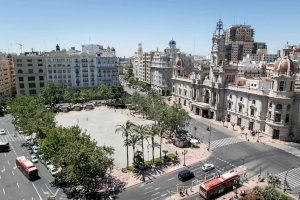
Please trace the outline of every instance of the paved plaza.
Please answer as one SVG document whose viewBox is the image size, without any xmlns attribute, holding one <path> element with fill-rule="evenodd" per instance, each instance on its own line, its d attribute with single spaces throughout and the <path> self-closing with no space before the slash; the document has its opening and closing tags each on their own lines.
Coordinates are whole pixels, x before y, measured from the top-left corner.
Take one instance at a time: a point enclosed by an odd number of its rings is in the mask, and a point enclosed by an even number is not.
<svg viewBox="0 0 300 200">
<path fill-rule="evenodd" d="M 98 145 L 106 145 L 111 146 L 115 149 L 114 158 L 116 167 L 126 167 L 126 149 L 124 145 L 124 139 L 121 133 L 114 133 L 118 125 L 123 125 L 128 120 L 136 124 L 151 124 L 154 122 L 147 120 L 132 116 L 127 109 L 113 109 L 103 106 L 101 106 L 89 111 L 72 111 L 68 113 L 58 113 L 56 117 L 57 124 L 66 127 L 75 125 L 79 125 L 82 129 L 87 131 L 91 136 L 91 137 L 97 141 Z M 144 141 L 145 149 L 145 159 L 151 159 L 151 149 L 150 144 L 147 149 L 148 143 Z M 132 161 L 132 147 L 129 147 L 129 157 L 131 163 Z M 160 156 L 159 155 L 159 148 L 156 148 L 156 157 Z M 139 145 L 136 149 L 140 149 Z"/>
</svg>

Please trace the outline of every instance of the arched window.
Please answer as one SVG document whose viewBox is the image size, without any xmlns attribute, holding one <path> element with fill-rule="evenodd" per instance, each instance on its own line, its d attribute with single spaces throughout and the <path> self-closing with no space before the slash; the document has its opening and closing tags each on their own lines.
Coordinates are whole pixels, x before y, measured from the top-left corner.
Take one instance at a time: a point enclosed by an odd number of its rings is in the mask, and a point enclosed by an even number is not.
<svg viewBox="0 0 300 200">
<path fill-rule="evenodd" d="M 284 87 L 285 83 L 284 81 L 280 81 L 279 84 L 279 91 L 284 91 Z"/>
<path fill-rule="evenodd" d="M 229 98 L 232 99 L 232 95 L 230 93 Z"/>
<path fill-rule="evenodd" d="M 257 102 L 254 100 L 252 100 L 252 104 L 255 104 Z"/>
<path fill-rule="evenodd" d="M 282 108 L 282 104 L 277 104 L 276 107 L 277 110 L 281 110 Z"/>
<path fill-rule="evenodd" d="M 243 97 L 240 97 L 240 101 L 243 101 Z"/>
</svg>

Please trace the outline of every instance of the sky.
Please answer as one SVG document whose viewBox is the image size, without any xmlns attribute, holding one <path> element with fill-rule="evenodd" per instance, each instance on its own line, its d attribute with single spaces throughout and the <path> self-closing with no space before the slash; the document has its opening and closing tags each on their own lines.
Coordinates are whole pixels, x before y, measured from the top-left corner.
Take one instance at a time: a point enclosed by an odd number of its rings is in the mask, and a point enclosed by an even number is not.
<svg viewBox="0 0 300 200">
<path fill-rule="evenodd" d="M 0 31 L 0 51 L 20 53 L 19 43 L 23 44 L 23 51 L 30 51 L 33 47 L 34 51 L 46 51 L 55 49 L 56 44 L 67 49 L 73 46 L 80 50 L 82 44 L 101 44 L 105 46 L 115 47 L 117 56 L 132 56 L 137 49 L 138 43 L 142 43 L 144 51 L 154 50 L 158 49 L 162 50 L 168 46 L 168 42 L 173 38 L 182 52 L 198 55 L 208 55 L 211 47 L 211 39 L 217 22 L 220 18 L 224 24 L 224 28 L 236 24 L 250 24 L 255 30 L 255 41 L 267 43 L 269 53 L 274 53 L 285 44 L 299 44 L 300 28 L 300 0 L 292 0 L 206 0 L 0 0 L 0 16 L 1 20 Z"/>
</svg>

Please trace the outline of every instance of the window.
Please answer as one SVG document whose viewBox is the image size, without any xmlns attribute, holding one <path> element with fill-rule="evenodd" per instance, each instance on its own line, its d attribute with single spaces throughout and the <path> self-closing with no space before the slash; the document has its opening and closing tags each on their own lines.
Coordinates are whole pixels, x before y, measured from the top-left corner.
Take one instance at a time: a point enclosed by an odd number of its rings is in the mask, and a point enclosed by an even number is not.
<svg viewBox="0 0 300 200">
<path fill-rule="evenodd" d="M 280 122 L 281 120 L 281 114 L 277 113 L 275 115 L 275 122 Z"/>
<path fill-rule="evenodd" d="M 240 97 L 240 101 L 243 101 L 243 97 Z"/>
<path fill-rule="evenodd" d="M 28 73 L 31 74 L 33 73 L 33 69 L 28 69 Z"/>
<path fill-rule="evenodd" d="M 20 85 L 20 88 L 24 88 L 24 83 L 20 83 L 19 87 Z"/>
<path fill-rule="evenodd" d="M 35 77 L 28 77 L 28 81 L 35 81 Z"/>
<path fill-rule="evenodd" d="M 23 77 L 19 77 L 19 81 L 24 81 L 24 78 Z"/>
<path fill-rule="evenodd" d="M 32 59 L 27 59 L 27 62 L 32 62 Z"/>
<path fill-rule="evenodd" d="M 279 86 L 279 91 L 284 91 L 284 81 L 280 81 Z"/>
<path fill-rule="evenodd" d="M 41 88 L 44 87 L 44 82 L 41 82 L 40 85 Z"/>
<path fill-rule="evenodd" d="M 232 105 L 230 101 L 228 104 L 228 109 L 231 109 Z"/>
<path fill-rule="evenodd" d="M 294 90 L 293 89 L 293 81 L 291 81 L 290 87 L 290 91 Z"/>
<path fill-rule="evenodd" d="M 285 124 L 286 123 L 290 122 L 289 121 L 289 114 L 286 114 Z"/>
<path fill-rule="evenodd" d="M 277 110 L 281 110 L 282 108 L 282 104 L 277 104 L 276 107 Z"/>
<path fill-rule="evenodd" d="M 39 69 L 39 73 L 43 73 L 43 69 Z"/>
<path fill-rule="evenodd" d="M 269 103 L 269 108 L 272 108 L 272 102 Z"/>
<path fill-rule="evenodd" d="M 252 100 L 252 104 L 255 104 L 257 102 L 254 100 Z"/>
<path fill-rule="evenodd" d="M 268 114 L 268 118 L 271 119 L 271 111 L 269 111 Z"/>
<path fill-rule="evenodd" d="M 29 83 L 29 88 L 35 88 L 36 87 L 35 83 Z"/>
<path fill-rule="evenodd" d="M 238 108 L 239 112 L 242 112 L 242 105 L 239 105 L 239 110 Z"/>
<path fill-rule="evenodd" d="M 252 116 L 254 116 L 255 111 L 252 107 L 251 109 L 250 114 Z"/>
<path fill-rule="evenodd" d="M 45 77 L 41 76 L 40 75 L 39 80 L 43 81 L 45 79 L 43 78 Z"/>
<path fill-rule="evenodd" d="M 242 119 L 241 118 L 237 118 L 237 125 L 240 126 L 241 125 L 241 121 Z"/>
<path fill-rule="evenodd" d="M 18 72 L 20 74 L 24 73 L 23 72 L 23 71 L 19 69 Z"/>
<path fill-rule="evenodd" d="M 227 122 L 230 122 L 231 119 L 231 115 L 229 113 L 227 116 Z"/>
<path fill-rule="evenodd" d="M 29 94 L 31 95 L 35 95 L 36 94 L 36 90 L 29 90 Z"/>
<path fill-rule="evenodd" d="M 289 111 L 291 106 L 289 103 L 287 106 L 287 110 Z"/>
<path fill-rule="evenodd" d="M 31 63 L 26 66 L 31 66 L 29 67 L 33 66 Z"/>
<path fill-rule="evenodd" d="M 232 95 L 230 93 L 229 98 L 232 99 Z"/>
<path fill-rule="evenodd" d="M 39 63 L 38 66 L 42 66 L 44 65 Z"/>
</svg>

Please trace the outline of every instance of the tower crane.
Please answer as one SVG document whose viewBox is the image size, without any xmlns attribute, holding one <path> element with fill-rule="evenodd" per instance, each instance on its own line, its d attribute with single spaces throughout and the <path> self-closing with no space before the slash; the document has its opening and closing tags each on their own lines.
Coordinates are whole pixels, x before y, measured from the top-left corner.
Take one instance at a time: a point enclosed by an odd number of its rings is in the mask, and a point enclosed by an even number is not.
<svg viewBox="0 0 300 200">
<path fill-rule="evenodd" d="M 24 46 L 20 43 L 16 43 L 18 46 L 19 44 L 20 50 L 20 55 L 22 52 L 22 46 Z"/>
</svg>

